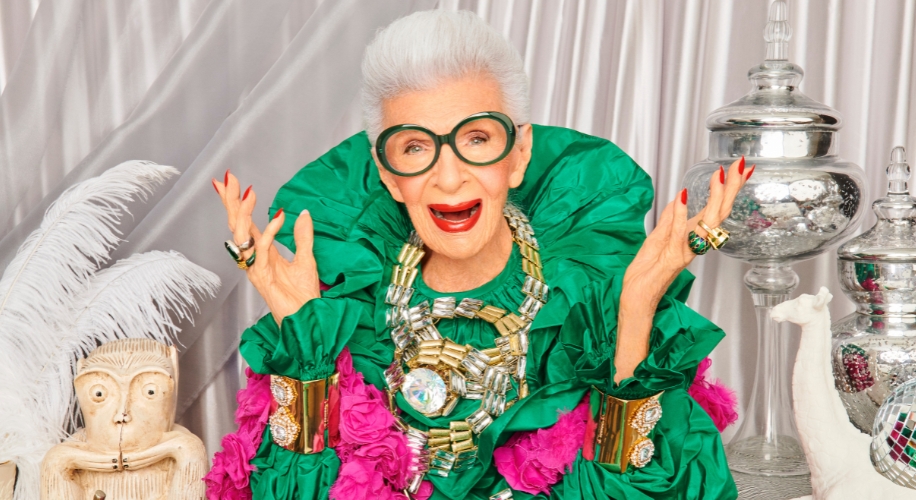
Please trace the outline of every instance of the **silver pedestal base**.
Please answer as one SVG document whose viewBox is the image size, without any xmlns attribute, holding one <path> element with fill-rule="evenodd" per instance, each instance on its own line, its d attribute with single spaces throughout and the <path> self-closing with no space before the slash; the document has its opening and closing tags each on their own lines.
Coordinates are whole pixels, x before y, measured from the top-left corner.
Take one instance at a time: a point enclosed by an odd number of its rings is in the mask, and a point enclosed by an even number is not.
<svg viewBox="0 0 916 500">
<path fill-rule="evenodd" d="M 782 477 L 809 475 L 804 453 L 798 441 L 787 436 L 779 436 L 775 442 L 767 442 L 764 436 L 754 436 L 729 443 L 725 448 L 730 470 L 751 475 Z"/>
<path fill-rule="evenodd" d="M 774 477 L 750 475 L 734 472 L 733 476 L 739 491 L 739 500 L 789 500 L 813 494 L 810 482 L 810 475 L 783 477 Z"/>
</svg>

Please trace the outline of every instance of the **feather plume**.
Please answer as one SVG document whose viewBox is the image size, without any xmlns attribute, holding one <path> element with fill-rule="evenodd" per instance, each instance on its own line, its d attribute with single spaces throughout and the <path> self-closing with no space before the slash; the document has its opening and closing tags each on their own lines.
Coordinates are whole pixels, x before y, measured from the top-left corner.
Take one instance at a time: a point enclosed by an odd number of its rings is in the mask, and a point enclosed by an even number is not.
<svg viewBox="0 0 916 500">
<path fill-rule="evenodd" d="M 85 355 L 100 342 L 105 342 L 122 338 L 151 338 L 171 345 L 176 341 L 175 335 L 180 329 L 172 322 L 171 314 L 179 320 L 188 320 L 193 324 L 193 312 L 198 311 L 195 293 L 213 298 L 221 285 L 217 275 L 189 261 L 179 252 L 150 251 L 142 254 L 135 254 L 98 273 L 91 279 L 89 289 L 75 302 L 73 328 L 82 339 L 81 350 Z"/>
<path fill-rule="evenodd" d="M 174 168 L 141 161 L 129 161 L 121 164 L 96 177 L 70 187 L 48 208 L 40 227 L 26 239 L 0 280 L 0 361 L 8 368 L 11 360 L 21 364 L 23 353 L 35 354 L 32 358 L 37 360 L 55 344 L 46 341 L 55 336 L 55 327 L 68 313 L 73 297 L 85 289 L 88 276 L 108 260 L 110 253 L 120 240 L 117 224 L 123 214 L 128 212 L 126 204 L 136 198 L 145 200 L 155 187 L 179 172 Z M 24 371 L 18 365 L 16 371 Z"/>
<path fill-rule="evenodd" d="M 63 341 L 67 334 L 75 299 L 87 289 L 89 277 L 110 258 L 110 253 L 121 240 L 116 225 L 127 211 L 127 204 L 136 199 L 146 199 L 154 188 L 178 172 L 175 168 L 142 161 L 129 161 L 110 169 L 103 174 L 70 187 L 49 207 L 41 224 L 25 241 L 0 279 L 0 379 L 4 382 L 0 388 L 0 461 L 15 460 L 19 469 L 15 499 L 38 498 L 40 463 L 45 451 L 66 437 L 66 429 L 61 420 L 67 417 L 72 395 L 72 364 L 52 366 L 48 361 L 63 355 L 67 348 Z"/>
</svg>

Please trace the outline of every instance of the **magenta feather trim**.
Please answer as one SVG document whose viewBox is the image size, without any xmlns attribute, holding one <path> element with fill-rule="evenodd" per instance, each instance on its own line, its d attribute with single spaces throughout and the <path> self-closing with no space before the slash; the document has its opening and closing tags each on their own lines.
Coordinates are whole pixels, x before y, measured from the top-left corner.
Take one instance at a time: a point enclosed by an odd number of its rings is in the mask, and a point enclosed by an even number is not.
<svg viewBox="0 0 916 500">
<path fill-rule="evenodd" d="M 515 433 L 505 444 L 494 451 L 494 462 L 497 469 L 513 489 L 533 494 L 550 494 L 550 487 L 558 482 L 564 473 L 569 472 L 585 437 L 589 409 L 587 396 L 573 411 L 560 416 L 556 424 L 550 427 L 529 431 Z"/>
<path fill-rule="evenodd" d="M 737 406 L 737 397 L 734 391 L 726 386 L 718 379 L 711 381 L 706 378 L 706 374 L 712 363 L 711 358 L 705 358 L 698 367 L 697 374 L 688 392 L 709 415 L 720 432 L 738 420 Z"/>
<path fill-rule="evenodd" d="M 337 500 L 361 500 L 366 499 L 389 500 L 408 500 L 403 492 L 409 474 L 410 454 L 405 433 L 399 429 L 396 419 L 389 409 L 387 396 L 373 385 L 365 382 L 362 374 L 354 370 L 350 352 L 346 347 L 337 359 L 338 383 L 340 398 L 339 441 L 334 448 L 341 462 L 337 479 L 329 492 L 329 498 Z M 423 481 L 419 491 L 411 497 L 418 500 L 427 500 L 433 491 L 430 481 Z"/>
<path fill-rule="evenodd" d="M 594 446 L 583 447 L 583 443 L 591 443 L 594 439 L 594 422 L 589 417 L 588 395 L 580 404 L 571 412 L 561 415 L 556 424 L 547 428 L 515 433 L 505 444 L 494 451 L 494 462 L 497 469 L 513 489 L 533 494 L 549 494 L 551 486 L 558 482 L 562 475 L 570 471 L 579 450 L 583 449 L 583 459 L 594 459 Z M 688 392 L 711 417 L 720 432 L 737 420 L 737 398 L 734 392 L 718 380 L 710 381 L 705 378 L 712 360 L 706 357 L 700 364 L 694 381 Z"/>
<path fill-rule="evenodd" d="M 397 428 L 381 391 L 364 381 L 362 375 L 354 370 L 349 352 L 346 348 L 337 359 L 340 394 L 340 442 L 336 448 L 341 464 L 339 475 L 330 493 L 331 498 L 370 498 L 402 499 L 403 480 L 406 476 L 406 437 Z M 515 433 L 505 444 L 494 451 L 494 464 L 512 488 L 532 494 L 549 493 L 551 488 L 571 467 L 588 434 L 589 409 L 587 396 L 574 410 L 561 415 L 555 425 L 537 430 Z M 212 468 L 205 478 L 208 500 L 251 500 L 249 477 L 254 468 L 250 463 L 260 445 L 271 408 L 270 377 L 247 370 L 248 384 L 236 395 L 239 406 L 235 417 L 240 429 L 223 437 L 222 444 L 223 450 L 215 454 Z M 737 420 L 737 398 L 734 392 L 718 380 L 710 381 L 705 377 L 712 360 L 706 357 L 700 364 L 689 393 L 710 416 L 720 432 Z M 416 498 L 427 499 L 432 493 L 431 484 L 426 480 Z"/>
<path fill-rule="evenodd" d="M 345 348 L 336 362 L 339 375 L 340 435 L 329 436 L 331 441 L 339 441 L 335 449 L 341 462 L 338 477 L 330 491 L 330 498 L 353 500 L 368 499 L 407 500 L 403 491 L 409 467 L 406 435 L 397 428 L 394 417 L 388 410 L 387 396 L 371 384 L 365 383 L 362 375 L 354 370 L 350 353 Z M 270 376 L 257 374 L 246 368 L 247 386 L 237 393 L 238 408 L 235 421 L 239 426 L 238 432 L 227 434 L 221 442 L 223 450 L 214 455 L 212 468 L 205 478 L 208 500 L 251 500 L 250 475 L 256 468 L 250 464 L 260 446 L 273 401 L 270 390 Z M 433 488 L 429 481 L 424 481 L 414 499 L 425 500 L 431 496 Z M 324 443 L 315 443 L 317 450 Z"/>
<path fill-rule="evenodd" d="M 261 443 L 263 433 L 268 421 L 272 398 L 270 390 L 270 376 L 257 374 L 246 368 L 247 385 L 237 393 L 238 408 L 234 420 L 239 426 L 238 432 L 227 434 L 221 441 L 222 451 L 214 453 L 212 470 L 203 478 L 207 486 L 207 500 L 250 500 L 252 495 L 249 483 L 250 474 L 255 469 L 250 463 Z"/>
</svg>

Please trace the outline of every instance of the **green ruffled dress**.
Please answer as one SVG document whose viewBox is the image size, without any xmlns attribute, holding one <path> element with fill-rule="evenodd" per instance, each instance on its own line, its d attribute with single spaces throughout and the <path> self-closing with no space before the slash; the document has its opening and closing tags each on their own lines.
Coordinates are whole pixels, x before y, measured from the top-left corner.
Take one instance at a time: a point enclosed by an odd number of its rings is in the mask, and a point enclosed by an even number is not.
<svg viewBox="0 0 916 500">
<path fill-rule="evenodd" d="M 472 469 L 443 478 L 433 477 L 434 499 L 486 498 L 508 486 L 493 464 L 493 450 L 515 433 L 554 425 L 560 412 L 574 409 L 592 385 L 624 399 L 642 398 L 662 391 L 663 416 L 654 432 L 655 455 L 648 466 L 621 474 L 610 472 L 578 456 L 571 470 L 553 487 L 550 499 L 734 499 L 738 493 L 727 466 L 720 435 L 708 415 L 687 393 L 699 363 L 725 335 L 719 328 L 684 305 L 693 276 L 682 272 L 661 302 L 654 319 L 649 356 L 637 368 L 633 376 L 614 386 L 617 309 L 624 271 L 645 238 L 644 217 L 653 200 L 651 178 L 620 149 L 608 141 L 563 128 L 534 126 L 534 148 L 523 184 L 510 193 L 510 199 L 528 215 L 540 244 L 544 275 L 551 288 L 549 299 L 531 327 L 527 374 L 531 394 L 494 421 L 479 438 L 479 460 Z M 243 333 L 240 351 L 255 372 L 309 380 L 332 375 L 338 353 L 346 346 L 351 350 L 355 367 L 371 383 L 384 390 L 383 370 L 392 362 L 394 349 L 386 327 L 384 295 L 398 253 L 412 228 L 405 209 L 389 196 L 373 163 L 367 136 L 360 132 L 302 169 L 278 192 L 270 213 L 282 207 L 288 215 L 277 241 L 296 251 L 292 233 L 296 215 L 308 208 L 316 226 L 314 252 L 322 282 L 334 285 L 320 299 L 312 300 L 278 326 L 269 314 Z M 252 464 L 258 468 L 250 480 L 254 499 L 326 499 L 340 463 L 332 449 L 308 456 L 288 451 L 272 443 L 268 430 Z M 511 311 L 522 302 L 523 271 L 515 251 L 503 271 L 494 280 L 474 290 L 451 295 L 476 298 Z M 458 343 L 492 348 L 496 330 L 486 322 L 458 318 L 437 324 L 440 332 Z M 430 419 L 412 409 L 399 394 L 398 403 L 409 423 L 418 427 L 448 427 L 448 421 L 463 419 L 479 406 L 479 401 L 462 401 L 450 417 Z M 411 305 L 443 295 L 427 287 L 420 275 Z M 545 498 L 515 491 L 515 499 Z"/>
</svg>

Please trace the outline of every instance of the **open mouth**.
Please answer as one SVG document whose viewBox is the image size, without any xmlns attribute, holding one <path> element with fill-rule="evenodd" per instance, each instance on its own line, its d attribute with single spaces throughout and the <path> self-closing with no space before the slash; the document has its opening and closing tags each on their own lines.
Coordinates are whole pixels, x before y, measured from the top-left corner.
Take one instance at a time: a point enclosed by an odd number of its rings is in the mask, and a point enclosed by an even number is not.
<svg viewBox="0 0 916 500">
<path fill-rule="evenodd" d="M 435 224 L 444 231 L 456 233 L 470 230 L 476 223 L 480 216 L 482 205 L 482 199 L 477 199 L 455 205 L 435 204 L 428 205 L 430 214 Z"/>
</svg>

